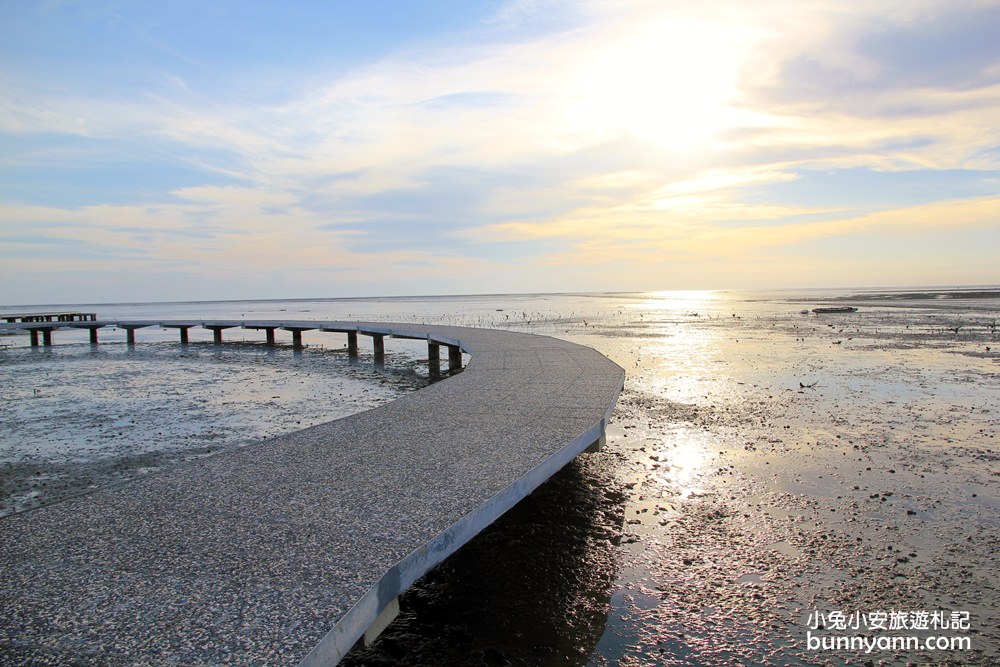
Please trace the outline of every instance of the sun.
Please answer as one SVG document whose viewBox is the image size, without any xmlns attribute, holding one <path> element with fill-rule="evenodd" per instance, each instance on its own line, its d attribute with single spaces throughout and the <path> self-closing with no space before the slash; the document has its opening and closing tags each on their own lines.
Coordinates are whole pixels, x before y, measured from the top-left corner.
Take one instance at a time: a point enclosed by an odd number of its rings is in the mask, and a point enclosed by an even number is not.
<svg viewBox="0 0 1000 667">
<path fill-rule="evenodd" d="M 620 31 L 582 59 L 568 103 L 567 120 L 572 131 L 602 136 L 626 134 L 654 143 L 663 149 L 686 151 L 701 147 L 718 132 L 734 122 L 736 111 L 731 105 L 737 93 L 737 77 L 740 65 L 740 39 L 728 25 L 688 20 L 668 20 Z"/>
</svg>

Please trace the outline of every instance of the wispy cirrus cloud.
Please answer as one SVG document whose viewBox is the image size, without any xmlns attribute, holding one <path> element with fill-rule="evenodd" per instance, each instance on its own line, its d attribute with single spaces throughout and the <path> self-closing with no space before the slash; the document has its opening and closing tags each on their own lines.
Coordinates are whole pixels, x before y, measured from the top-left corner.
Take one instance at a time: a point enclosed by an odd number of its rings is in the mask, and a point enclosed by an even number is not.
<svg viewBox="0 0 1000 667">
<path fill-rule="evenodd" d="M 291 275 L 327 271 L 326 294 L 359 286 L 344 279 L 345 267 L 386 266 L 375 292 L 447 291 L 464 270 L 469 291 L 508 291 L 512 270 L 538 278 L 536 289 L 596 288 L 569 270 L 561 276 L 551 268 L 603 264 L 623 267 L 608 289 L 632 283 L 627 267 L 658 258 L 718 269 L 718 261 L 732 265 L 725 275 L 762 276 L 754 252 L 815 253 L 817 239 L 896 234 L 878 247 L 903 264 L 917 235 L 963 229 L 973 244 L 941 248 L 949 266 L 994 237 L 995 201 L 986 195 L 1000 174 L 1000 51 L 989 30 L 1000 18 L 998 2 L 742 3 L 718 1 L 689 6 L 659 3 L 512 2 L 436 33 L 425 16 L 360 56 L 337 51 L 335 30 L 320 41 L 291 45 L 314 59 L 212 53 L 196 32 L 184 39 L 163 20 L 92 12 L 90 28 L 71 28 L 77 44 L 128 25 L 127 50 L 107 46 L 106 79 L 90 87 L 85 69 L 22 67 L 11 45 L 0 67 L 1 229 L 6 265 L 31 272 L 45 250 L 34 243 L 30 263 L 25 239 L 41 235 L 104 247 L 108 271 L 123 265 L 115 247 L 139 254 L 153 266 L 181 268 L 194 284 L 200 272 L 221 278 L 232 297 L 256 267 Z M 231 16 L 251 42 L 257 33 L 272 46 L 280 37 L 235 5 L 221 4 L 208 19 Z M 61 10 L 47 18 L 24 9 L 24 21 L 37 21 L 42 39 Z M 920 281 L 923 256 L 900 281 Z M 308 41 L 323 31 L 302 28 Z M 845 266 L 855 258 L 840 248 Z"/>
</svg>

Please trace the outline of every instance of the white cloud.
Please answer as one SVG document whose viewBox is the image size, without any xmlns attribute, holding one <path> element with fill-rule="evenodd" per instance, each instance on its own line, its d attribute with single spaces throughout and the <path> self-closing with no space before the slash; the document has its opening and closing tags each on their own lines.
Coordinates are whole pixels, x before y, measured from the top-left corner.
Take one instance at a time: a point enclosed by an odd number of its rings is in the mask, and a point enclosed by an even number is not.
<svg viewBox="0 0 1000 667">
<path fill-rule="evenodd" d="M 203 183 L 165 187 L 134 204 L 63 207 L 50 204 L 0 207 L 0 226 L 12 230 L 44 227 L 46 233 L 139 249 L 163 262 L 178 258 L 231 267 L 359 266 L 368 261 L 425 263 L 445 271 L 468 265 L 487 267 L 494 242 L 562 242 L 564 258 L 592 258 L 603 242 L 604 253 L 626 258 L 642 242 L 698 256 L 700 243 L 726 249 L 821 237 L 824 233 L 865 233 L 872 226 L 851 221 L 758 225 L 833 214 L 828 207 L 766 200 L 767 187 L 793 181 L 799 169 L 997 169 L 1000 152 L 982 149 L 1000 144 L 1000 84 L 959 88 L 926 84 L 879 87 L 889 65 L 858 46 L 862 36 L 922 25 L 959 7 L 954 3 L 915 1 L 823 2 L 573 3 L 570 15 L 549 32 L 523 32 L 565 5 L 523 0 L 506 4 L 480 32 L 466 32 L 458 42 L 419 43 L 346 73 L 290 72 L 284 91 L 308 90 L 267 105 L 195 87 L 177 76 L 151 79 L 149 88 L 112 99 L 19 78 L 8 63 L 0 88 L 0 135 L 20 140 L 1 162 L 9 170 L 52 163 L 55 150 L 81 164 L 108 155 L 108 144 L 208 172 Z M 406 221 L 406 209 L 385 197 L 440 187 L 446 169 L 483 172 L 473 203 L 461 208 L 442 197 L 440 219 L 450 221 L 479 212 L 484 219 L 463 219 L 463 230 L 438 233 L 423 215 L 429 242 L 414 248 L 373 227 L 382 216 Z M 932 217 L 943 221 L 945 209 L 993 211 L 992 203 L 945 201 Z M 58 137 L 98 138 L 93 149 L 60 147 Z M 359 243 L 384 236 L 388 247 L 381 253 L 361 252 Z M 961 8 L 995 7 L 998 3 L 966 2 Z M 185 250 L 185 238 L 198 240 L 196 250 Z M 984 63 L 983 72 L 997 72 L 998 63 Z M 844 209 L 851 208 L 852 193 L 844 192 Z M 894 207 L 913 213 L 909 202 Z"/>
</svg>

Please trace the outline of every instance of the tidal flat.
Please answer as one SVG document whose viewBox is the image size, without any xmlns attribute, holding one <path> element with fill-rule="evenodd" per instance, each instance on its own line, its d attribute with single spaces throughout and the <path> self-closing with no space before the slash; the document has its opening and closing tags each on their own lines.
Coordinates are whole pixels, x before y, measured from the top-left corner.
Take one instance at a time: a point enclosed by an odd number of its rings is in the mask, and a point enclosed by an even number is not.
<svg viewBox="0 0 1000 667">
<path fill-rule="evenodd" d="M 866 293 L 691 293 L 505 296 L 341 302 L 288 302 L 279 308 L 304 312 L 299 318 L 379 319 L 497 327 L 555 336 L 592 346 L 626 369 L 626 383 L 601 453 L 583 455 L 417 584 L 403 597 L 401 616 L 372 647 L 350 655 L 344 664 L 581 665 L 995 664 L 1000 658 L 1000 510 L 997 434 L 1000 429 L 999 291 L 922 290 Z M 832 612 L 969 612 L 969 629 L 933 634 L 969 637 L 969 651 L 811 650 L 806 641 L 811 614 Z M 307 419 L 333 418 L 319 402 L 326 376 L 311 395 L 290 393 L 279 425 L 267 410 L 255 414 L 255 403 L 285 402 L 283 391 L 248 392 L 257 398 L 201 414 L 171 410 L 178 429 L 212 429 L 238 422 L 246 444 Z M 142 410 L 140 398 L 114 398 L 115 434 L 124 450 L 140 452 L 160 426 L 146 420 L 169 408 Z M 815 315 L 812 307 L 844 304 L 859 306 L 856 313 Z M 404 376 L 422 377 L 417 354 L 402 364 Z M 74 418 L 64 415 L 46 427 L 50 433 Z M 319 336 L 307 339 L 308 353 L 321 351 Z M 927 636 L 927 629 L 880 634 Z"/>
<path fill-rule="evenodd" d="M 1000 425 L 1000 356 L 997 352 L 996 293 L 975 303 L 940 298 L 940 294 L 861 299 L 859 313 L 818 316 L 800 311 L 839 299 L 799 297 L 739 301 L 681 293 L 620 300 L 616 306 L 561 318 L 535 313 L 527 330 L 561 336 L 596 348 L 627 369 L 626 381 L 603 453 L 585 455 L 415 587 L 400 619 L 374 646 L 352 657 L 346 664 L 702 665 L 995 664 L 1000 656 L 1000 511 L 997 435 Z M 969 612 L 968 631 L 897 630 L 890 632 L 811 631 L 826 636 L 968 636 L 972 650 L 810 650 L 806 640 L 812 613 Z"/>
<path fill-rule="evenodd" d="M 412 358 L 397 354 L 388 369 L 376 369 L 370 360 L 353 360 L 342 350 L 313 349 L 304 351 L 236 343 L 220 346 L 205 343 L 183 346 L 166 342 L 153 342 L 131 347 L 117 341 L 96 346 L 74 342 L 41 350 L 23 347 L 5 350 L 0 360 L 4 383 L 0 416 L 0 516 L 34 508 L 200 458 L 381 405 L 428 382 Z"/>
<path fill-rule="evenodd" d="M 622 401 L 610 456 L 618 456 L 629 492 L 621 570 L 633 573 L 615 592 L 619 599 L 591 664 L 765 664 L 905 664 L 920 663 L 993 664 L 1000 652 L 998 565 L 1000 516 L 997 493 L 1000 366 L 994 351 L 995 317 L 975 311 L 885 310 L 834 316 L 717 316 L 684 326 L 702 340 L 689 365 L 670 361 L 680 352 L 671 341 L 636 349 L 632 377 Z M 966 634 L 971 640 L 972 651 L 910 652 L 810 651 L 804 642 L 811 612 L 969 612 L 972 621 Z M 676 382 L 661 382 L 661 369 L 670 368 Z M 927 629 L 882 634 L 929 636 Z"/>
</svg>

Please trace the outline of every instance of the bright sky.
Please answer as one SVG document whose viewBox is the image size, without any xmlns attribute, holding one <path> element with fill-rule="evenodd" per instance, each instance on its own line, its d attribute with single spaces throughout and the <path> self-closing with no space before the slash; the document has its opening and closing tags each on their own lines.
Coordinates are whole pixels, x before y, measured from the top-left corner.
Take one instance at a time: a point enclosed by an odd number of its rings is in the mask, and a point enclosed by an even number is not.
<svg viewBox="0 0 1000 667">
<path fill-rule="evenodd" d="M 311 1 L 217 0 L 0 0 L 0 304 L 425 294 L 999 283 L 1000 260 L 1000 0 L 713 0 Z"/>
</svg>

